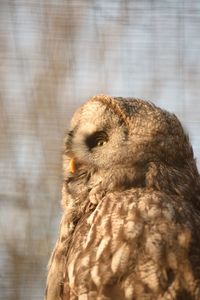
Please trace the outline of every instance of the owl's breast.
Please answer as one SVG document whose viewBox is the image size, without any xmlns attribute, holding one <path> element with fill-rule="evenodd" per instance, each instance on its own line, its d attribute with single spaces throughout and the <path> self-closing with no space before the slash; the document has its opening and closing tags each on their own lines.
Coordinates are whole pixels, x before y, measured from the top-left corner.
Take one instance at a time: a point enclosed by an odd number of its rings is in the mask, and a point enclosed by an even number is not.
<svg viewBox="0 0 200 300">
<path fill-rule="evenodd" d="M 148 299 L 159 299 L 159 295 L 165 295 L 171 284 L 175 285 L 178 293 L 186 284 L 186 280 L 188 276 L 195 282 L 191 269 L 190 263 L 187 256 L 190 242 L 191 234 L 190 230 L 182 219 L 186 217 L 181 213 L 181 201 L 178 203 L 171 201 L 169 196 L 158 192 L 148 191 L 141 189 L 131 189 L 126 191 L 109 193 L 104 196 L 99 202 L 93 211 L 89 211 L 84 215 L 79 220 L 75 227 L 68 252 L 66 266 L 66 275 L 67 284 L 71 299 L 77 299 L 74 295 L 91 295 L 91 299 L 97 299 L 101 296 L 110 299 L 140 299 L 144 296 Z M 184 260 L 184 268 L 182 263 Z"/>
<path fill-rule="evenodd" d="M 121 277 L 126 273 L 131 271 L 135 263 L 137 255 L 137 239 L 142 233 L 143 227 L 143 223 L 139 221 L 136 210 L 137 204 L 137 194 L 131 191 L 131 197 L 124 198 L 124 193 L 110 193 L 104 196 L 98 203 L 95 209 L 84 215 L 78 222 L 74 231 L 68 254 L 67 268 L 69 285 L 71 290 L 75 290 L 79 294 L 83 294 L 92 291 L 100 292 L 100 287 L 104 286 L 106 294 L 107 285 L 113 285 Z M 121 295 L 121 286 L 117 292 Z M 114 294 L 116 291 L 116 285 L 114 285 Z M 133 244 L 135 238 L 135 247 Z"/>
</svg>

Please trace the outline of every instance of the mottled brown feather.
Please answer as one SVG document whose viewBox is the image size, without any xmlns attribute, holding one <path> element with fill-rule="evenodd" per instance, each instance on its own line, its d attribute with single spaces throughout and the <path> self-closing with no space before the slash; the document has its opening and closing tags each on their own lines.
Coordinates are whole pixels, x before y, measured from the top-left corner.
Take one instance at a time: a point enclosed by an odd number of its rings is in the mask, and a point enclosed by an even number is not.
<svg viewBox="0 0 200 300">
<path fill-rule="evenodd" d="M 72 120 L 70 131 L 65 140 L 65 147 L 63 157 L 63 180 L 62 199 L 63 215 L 60 226 L 59 237 L 49 262 L 46 293 L 45 300 L 101 300 L 105 299 L 128 300 L 200 300 L 200 178 L 189 140 L 179 121 L 174 115 L 162 110 L 151 103 L 138 99 L 130 99 L 98 95 L 87 101 L 75 114 Z M 95 146 L 90 149 L 86 142 L 87 136 L 104 131 L 108 138 L 101 147 Z M 72 158 L 75 167 L 71 173 L 69 163 Z"/>
</svg>

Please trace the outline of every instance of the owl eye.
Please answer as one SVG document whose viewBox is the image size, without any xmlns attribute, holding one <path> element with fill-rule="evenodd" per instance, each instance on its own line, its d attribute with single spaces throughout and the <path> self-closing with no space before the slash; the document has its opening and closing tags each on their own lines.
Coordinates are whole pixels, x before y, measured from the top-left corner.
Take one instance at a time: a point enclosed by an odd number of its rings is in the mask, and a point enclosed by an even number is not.
<svg viewBox="0 0 200 300">
<path fill-rule="evenodd" d="M 86 138 L 86 145 L 90 148 L 88 149 L 92 149 L 96 147 L 100 147 L 106 144 L 108 140 L 108 136 L 107 136 L 106 132 L 102 131 L 98 131 L 94 133 Z"/>
<path fill-rule="evenodd" d="M 98 148 L 99 146 L 103 146 L 106 142 L 105 140 L 99 140 L 97 143 Z"/>
</svg>

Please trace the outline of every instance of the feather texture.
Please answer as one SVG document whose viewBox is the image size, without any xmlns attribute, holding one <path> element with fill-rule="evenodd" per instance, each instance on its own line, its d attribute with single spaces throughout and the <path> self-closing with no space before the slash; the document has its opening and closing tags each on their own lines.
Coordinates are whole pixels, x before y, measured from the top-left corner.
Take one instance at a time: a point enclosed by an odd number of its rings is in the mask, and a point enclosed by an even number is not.
<svg viewBox="0 0 200 300">
<path fill-rule="evenodd" d="M 46 293 L 45 300 L 96 300 L 111 299 L 144 300 L 200 299 L 200 233 L 198 229 L 200 225 L 200 178 L 189 140 L 177 118 L 173 115 L 155 106 L 151 103 L 136 99 L 115 98 L 103 95 L 99 95 L 91 99 L 78 110 L 73 117 L 69 133 L 65 140 L 63 159 L 63 182 L 62 199 L 63 215 L 60 226 L 60 233 L 49 263 Z M 73 172 L 69 162 L 73 160 Z"/>
</svg>

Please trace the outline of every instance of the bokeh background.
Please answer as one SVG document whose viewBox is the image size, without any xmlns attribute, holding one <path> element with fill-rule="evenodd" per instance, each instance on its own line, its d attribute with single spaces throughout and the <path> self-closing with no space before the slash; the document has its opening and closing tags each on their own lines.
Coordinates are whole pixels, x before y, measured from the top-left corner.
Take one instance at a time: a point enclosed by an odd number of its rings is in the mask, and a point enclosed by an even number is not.
<svg viewBox="0 0 200 300">
<path fill-rule="evenodd" d="M 144 98 L 177 114 L 190 135 L 199 167 L 200 165 L 200 1 L 196 0 L 98 0 L 35 0 L 0 0 L 0 116 L 1 120 L 0 135 L 0 168 L 1 172 L 0 185 L 0 299 L 21 300 L 43 299 L 46 276 L 46 267 L 51 250 L 56 239 L 61 211 L 59 207 L 61 183 L 61 159 L 62 139 L 72 113 L 77 106 L 93 95 L 100 93 L 118 96 L 132 96 Z"/>
</svg>

